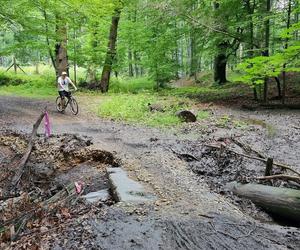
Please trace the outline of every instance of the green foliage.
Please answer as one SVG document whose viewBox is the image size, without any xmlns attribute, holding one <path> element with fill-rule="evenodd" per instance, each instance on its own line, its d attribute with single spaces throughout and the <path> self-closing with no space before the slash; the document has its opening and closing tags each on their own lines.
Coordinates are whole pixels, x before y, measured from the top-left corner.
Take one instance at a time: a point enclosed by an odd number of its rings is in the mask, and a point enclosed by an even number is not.
<svg viewBox="0 0 300 250">
<path fill-rule="evenodd" d="M 112 80 L 109 92 L 112 93 L 136 93 L 146 91 L 153 91 L 155 87 L 155 82 L 152 80 L 148 78 L 144 77 L 140 77 L 140 78 L 117 79 L 112 79 Z"/>
<path fill-rule="evenodd" d="M 12 95 L 23 96 L 34 97 L 38 98 L 52 96 L 56 95 L 57 93 L 55 82 L 55 80 L 47 77 L 43 77 L 34 75 L 28 76 L 30 75 L 17 74 L 0 72 L 0 95 Z"/>
<path fill-rule="evenodd" d="M 152 126 L 163 126 L 176 125 L 180 124 L 180 120 L 175 116 L 176 111 L 188 107 L 179 105 L 181 100 L 177 98 L 165 97 L 161 97 L 157 95 L 153 94 L 140 93 L 136 95 L 120 94 L 115 94 L 108 97 L 99 107 L 98 114 L 103 117 L 107 117 L 118 120 L 129 122 L 140 123 Z M 158 104 L 164 107 L 165 112 L 152 112 L 149 110 L 148 103 L 152 103 Z"/>
</svg>

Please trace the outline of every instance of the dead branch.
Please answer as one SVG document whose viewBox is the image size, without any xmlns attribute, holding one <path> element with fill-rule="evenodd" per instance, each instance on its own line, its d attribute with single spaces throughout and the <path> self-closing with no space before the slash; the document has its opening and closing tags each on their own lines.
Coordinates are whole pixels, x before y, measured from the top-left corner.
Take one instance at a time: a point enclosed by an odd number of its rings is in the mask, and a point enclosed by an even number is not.
<svg viewBox="0 0 300 250">
<path fill-rule="evenodd" d="M 240 153 L 228 148 L 226 148 L 226 150 L 233 153 L 241 156 L 247 158 L 256 160 L 261 161 L 266 163 L 267 161 L 267 159 L 254 156 L 251 156 L 246 154 Z M 292 168 L 292 167 L 279 163 L 275 162 L 273 162 L 273 165 L 276 166 L 281 167 L 281 168 L 289 170 L 294 173 L 300 176 L 300 173 Z M 204 145 L 204 146 L 216 149 L 221 150 L 221 147 L 215 145 L 205 144 Z"/>
<path fill-rule="evenodd" d="M 29 220 L 37 214 L 41 212 L 46 212 L 55 211 L 55 208 L 64 205 L 68 202 L 69 202 L 77 196 L 76 190 L 74 184 L 72 183 L 68 185 L 63 189 L 50 198 L 49 199 L 36 204 L 36 208 L 29 211 L 27 211 L 17 217 L 3 223 L 0 227 L 4 227 L 8 225 L 14 224 L 15 225 L 20 225 L 18 228 L 17 232 L 12 236 L 12 240 L 17 240 L 20 233 L 24 228 Z"/>
<path fill-rule="evenodd" d="M 44 110 L 41 115 L 39 117 L 36 122 L 33 126 L 33 128 L 29 142 L 26 153 L 25 153 L 21 159 L 19 164 L 18 165 L 18 170 L 14 177 L 12 181 L 12 187 L 14 187 L 17 185 L 21 178 L 25 170 L 25 167 L 28 160 L 31 154 L 34 144 L 34 140 L 36 137 L 38 128 L 43 119 L 45 115 L 45 114 Z"/>
<path fill-rule="evenodd" d="M 174 150 L 171 148 L 170 149 L 171 151 L 181 159 L 182 159 L 182 158 L 190 161 L 194 160 L 192 161 L 198 161 L 200 160 L 196 157 L 190 154 L 184 153 L 179 153 Z"/>
<path fill-rule="evenodd" d="M 267 158 L 266 155 L 265 155 L 258 151 L 254 149 L 248 144 L 243 143 L 240 141 L 232 137 L 231 136 L 231 140 L 245 151 L 245 152 L 250 153 L 252 152 L 256 154 L 258 157 L 263 158 Z"/>
<path fill-rule="evenodd" d="M 262 180 L 270 180 L 274 179 L 287 180 L 293 181 L 299 183 L 300 183 L 300 177 L 287 175 L 273 175 L 269 176 L 258 177 L 255 179 Z"/>
</svg>

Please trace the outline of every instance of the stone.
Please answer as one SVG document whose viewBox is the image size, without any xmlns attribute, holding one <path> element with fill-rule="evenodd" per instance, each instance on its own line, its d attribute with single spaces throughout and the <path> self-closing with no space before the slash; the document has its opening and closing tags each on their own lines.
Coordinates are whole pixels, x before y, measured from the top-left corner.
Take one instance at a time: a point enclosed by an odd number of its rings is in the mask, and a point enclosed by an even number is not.
<svg viewBox="0 0 300 250">
<path fill-rule="evenodd" d="M 139 183 L 129 178 L 126 172 L 121 168 L 107 168 L 107 171 L 110 188 L 112 192 L 114 199 L 118 202 L 138 203 L 142 203 L 150 201 L 155 201 L 156 199 L 155 195 L 152 194 L 146 191 L 144 187 Z"/>
<path fill-rule="evenodd" d="M 107 201 L 109 198 L 109 193 L 108 189 L 102 189 L 104 190 L 100 190 L 95 192 L 91 192 L 81 197 L 85 199 L 86 199 L 87 202 L 91 203 L 95 203 L 101 201 Z"/>
<path fill-rule="evenodd" d="M 182 120 L 184 122 L 196 122 L 197 118 L 196 117 L 191 111 L 186 110 L 183 110 L 176 112 L 176 116 L 180 118 L 180 120 Z"/>
</svg>

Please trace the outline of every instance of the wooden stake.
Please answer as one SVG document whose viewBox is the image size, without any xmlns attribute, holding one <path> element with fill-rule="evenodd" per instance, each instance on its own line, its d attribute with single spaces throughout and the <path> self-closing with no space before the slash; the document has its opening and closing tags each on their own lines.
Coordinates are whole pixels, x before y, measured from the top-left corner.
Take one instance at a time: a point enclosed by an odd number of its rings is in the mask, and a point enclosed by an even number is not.
<svg viewBox="0 0 300 250">
<path fill-rule="evenodd" d="M 27 149 L 26 153 L 22 157 L 18 167 L 19 168 L 12 181 L 12 187 L 16 187 L 16 186 L 20 180 L 24 172 L 25 168 L 25 166 L 29 158 L 32 151 L 35 137 L 36 137 L 38 128 L 43 119 L 45 115 L 45 111 L 43 111 L 36 122 L 33 126 L 33 128 L 29 143 Z"/>
<path fill-rule="evenodd" d="M 267 158 L 266 164 L 265 175 L 266 176 L 270 176 L 271 174 L 271 173 L 273 166 L 273 158 Z"/>
</svg>

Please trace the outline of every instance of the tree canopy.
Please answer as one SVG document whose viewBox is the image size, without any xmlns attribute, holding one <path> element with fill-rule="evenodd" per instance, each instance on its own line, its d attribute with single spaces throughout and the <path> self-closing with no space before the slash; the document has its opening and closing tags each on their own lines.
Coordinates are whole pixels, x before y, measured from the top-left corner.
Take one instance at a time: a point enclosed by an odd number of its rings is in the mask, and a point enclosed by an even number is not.
<svg viewBox="0 0 300 250">
<path fill-rule="evenodd" d="M 277 77 L 282 73 L 299 71 L 299 0 L 263 0 L 228 0 L 224 1 L 196 0 L 123 0 L 84 0 L 20 0 L 14 1 L 2 0 L 0 8 L 0 54 L 2 64 L 8 63 L 13 55 L 24 64 L 32 64 L 38 62 L 51 63 L 57 76 L 63 70 L 68 70 L 71 64 L 86 68 L 86 81 L 105 92 L 109 89 L 110 74 L 132 77 L 147 76 L 155 80 L 158 88 L 175 79 L 186 77 L 197 79 L 200 72 L 213 70 L 215 84 L 221 85 L 227 83 L 227 70 L 234 69 L 243 75 L 238 79 L 254 88 L 262 84 L 267 91 L 267 79 Z M 284 78 L 279 88 L 284 93 L 286 87 Z"/>
</svg>

